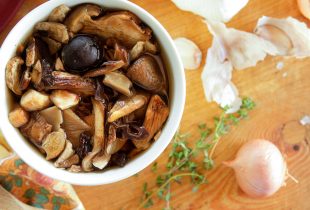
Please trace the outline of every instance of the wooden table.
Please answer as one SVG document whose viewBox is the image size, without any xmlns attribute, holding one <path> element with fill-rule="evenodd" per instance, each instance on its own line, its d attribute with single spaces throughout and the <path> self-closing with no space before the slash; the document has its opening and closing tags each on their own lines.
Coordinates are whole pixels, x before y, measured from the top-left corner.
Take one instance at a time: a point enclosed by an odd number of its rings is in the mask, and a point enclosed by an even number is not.
<svg viewBox="0 0 310 210">
<path fill-rule="evenodd" d="M 216 168 L 207 174 L 209 184 L 196 193 L 192 192 L 190 186 L 185 183 L 173 187 L 174 194 L 171 202 L 175 209 L 185 210 L 210 209 L 228 209 L 232 210 L 241 209 L 266 209 L 305 210 L 310 209 L 310 163 L 309 148 L 310 135 L 309 128 L 299 125 L 299 119 L 306 114 L 310 114 L 310 59 L 299 60 L 268 57 L 265 61 L 261 62 L 255 67 L 247 70 L 234 72 L 233 80 L 242 95 L 252 97 L 257 105 L 256 109 L 250 113 L 250 119 L 244 121 L 221 140 L 215 154 Z M 299 185 L 287 179 L 287 185 L 273 196 L 265 199 L 252 199 L 245 196 L 238 188 L 233 175 L 233 171 L 221 165 L 221 161 L 233 158 L 239 147 L 248 140 L 255 138 L 268 138 L 277 144 L 286 156 L 290 173 L 299 180 Z M 149 166 L 136 177 L 132 177 L 114 184 L 94 187 L 74 187 L 87 209 L 104 210 L 137 209 L 142 191 L 142 186 L 145 181 L 155 180 L 156 176 Z M 159 20 L 173 37 L 186 37 L 196 42 L 202 51 L 204 58 L 212 39 L 205 25 L 198 16 L 178 10 L 169 0 L 132 0 L 137 4 L 147 10 Z M 202 67 L 198 71 L 186 71 L 187 85 L 187 97 L 185 110 L 181 126 L 181 131 L 192 133 L 193 141 L 198 135 L 196 127 L 201 122 L 210 123 L 219 112 L 217 105 L 205 101 L 200 78 Z M 310 22 L 300 15 L 295 0 L 251 0 L 247 6 L 230 22 L 228 26 L 251 32 L 256 24 L 257 19 L 263 15 L 278 17 L 292 16 L 306 22 L 310 27 Z M 26 0 L 15 17 L 0 35 L 0 43 L 19 19 L 36 6 L 44 2 L 44 0 Z M 160 165 L 165 163 L 167 159 L 168 149 L 156 160 Z M 284 67 L 281 71 L 277 70 L 276 65 L 279 61 L 284 61 Z M 156 203 L 153 209 L 161 209 L 165 204 L 161 201 Z M 283 73 L 287 74 L 287 77 L 283 77 Z"/>
</svg>

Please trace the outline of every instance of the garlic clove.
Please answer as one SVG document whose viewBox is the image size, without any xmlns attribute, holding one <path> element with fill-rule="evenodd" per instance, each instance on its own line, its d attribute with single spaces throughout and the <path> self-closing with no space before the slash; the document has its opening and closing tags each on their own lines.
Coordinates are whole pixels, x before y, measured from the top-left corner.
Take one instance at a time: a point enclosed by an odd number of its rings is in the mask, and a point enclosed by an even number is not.
<svg viewBox="0 0 310 210">
<path fill-rule="evenodd" d="M 189 69 L 192 70 L 196 69 L 200 66 L 202 57 L 202 55 L 201 51 L 195 43 L 190 40 L 186 38 L 181 37 L 174 40 L 174 43 L 177 48 L 177 50 L 179 53 L 185 69 Z"/>
<path fill-rule="evenodd" d="M 248 0 L 220 0 L 216 1 L 212 0 L 197 0 L 189 2 L 190 1 L 180 0 L 172 0 L 172 1 L 178 8 L 182 10 L 189 11 L 202 17 L 208 20 L 210 20 L 222 22 L 227 22 L 233 17 L 244 7 L 245 7 L 248 2 Z"/>
<path fill-rule="evenodd" d="M 214 39 L 218 41 L 221 47 L 222 52 L 228 60 L 232 63 L 233 67 L 239 70 L 254 66 L 260 61 L 264 60 L 267 54 L 274 55 L 278 55 L 278 49 L 270 42 L 261 38 L 254 34 L 238 30 L 231 28 L 227 28 L 225 24 L 218 22 L 214 22 L 208 21 L 207 24 L 209 30 L 214 37 Z"/>
<path fill-rule="evenodd" d="M 277 47 L 279 51 L 279 55 L 285 55 L 289 54 L 289 52 L 293 47 L 292 43 L 288 36 L 280 29 L 274 26 L 270 25 L 265 25 L 258 27 L 255 29 L 255 33 L 259 36 L 271 42 Z"/>
<path fill-rule="evenodd" d="M 303 15 L 305 17 L 309 19 L 310 21 L 310 1 L 308 0 L 297 0 L 298 6 L 298 7 L 300 11 Z"/>
<path fill-rule="evenodd" d="M 277 147 L 269 141 L 261 139 L 257 139 L 248 142 L 241 147 L 238 152 L 236 156 L 235 160 L 223 162 L 223 164 L 234 169 L 238 185 L 248 195 L 252 197 L 266 197 L 270 196 L 279 190 L 284 184 L 285 178 L 286 180 L 287 169 L 285 161 L 281 153 Z"/>
<path fill-rule="evenodd" d="M 280 30 L 284 32 L 285 35 L 289 38 L 291 42 L 293 47 L 292 48 L 287 54 L 284 55 L 289 56 L 294 56 L 298 58 L 302 58 L 310 56 L 310 30 L 305 23 L 301 22 L 298 20 L 294 18 L 290 17 L 284 19 L 274 18 L 263 16 L 258 20 L 256 28 L 258 29 L 259 28 L 266 25 L 275 27 Z M 281 35 L 281 42 L 275 38 L 274 39 L 276 40 L 269 40 L 276 46 L 282 43 L 282 47 L 286 46 L 283 44 L 287 44 L 287 40 L 283 42 L 283 35 Z M 273 36 L 275 36 L 279 37 L 279 33 L 276 33 L 278 34 Z M 282 54 L 276 53 L 276 55 L 280 55 Z"/>
</svg>

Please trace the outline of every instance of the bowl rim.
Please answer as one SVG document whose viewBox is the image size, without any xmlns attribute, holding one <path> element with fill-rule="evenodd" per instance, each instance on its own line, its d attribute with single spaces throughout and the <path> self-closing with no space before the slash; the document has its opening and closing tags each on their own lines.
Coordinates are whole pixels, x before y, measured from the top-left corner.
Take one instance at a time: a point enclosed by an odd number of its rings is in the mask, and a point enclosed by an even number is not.
<svg viewBox="0 0 310 210">
<path fill-rule="evenodd" d="M 157 141 L 152 144 L 153 145 L 140 155 L 128 163 L 122 168 L 115 168 L 102 172 L 73 173 L 62 169 L 56 168 L 53 164 L 46 160 L 26 142 L 17 129 L 10 124 L 8 118 L 8 112 L 9 108 L 6 95 L 8 91 L 6 87 L 5 76 L 5 67 L 7 61 L 0 63 L 0 67 L 3 71 L 0 77 L 0 84 L 2 88 L 0 92 L 0 101 L 4 107 L 0 112 L 0 127 L 4 136 L 9 144 L 19 157 L 25 161 L 30 166 L 39 172 L 54 179 L 77 185 L 88 186 L 107 184 L 116 182 L 127 178 L 141 171 L 149 165 L 161 154 L 171 141 L 180 123 L 184 109 L 186 92 L 185 74 L 182 62 L 171 37 L 162 25 L 149 13 L 137 5 L 127 0 L 107 0 L 103 1 L 97 0 L 75 0 L 74 2 L 69 0 L 55 0 L 48 1 L 40 5 L 25 15 L 14 27 L 7 36 L 2 45 L 0 52 L 0 59 L 5 57 L 6 49 L 10 49 L 14 48 L 14 52 L 16 51 L 17 43 L 23 42 L 22 38 L 18 39 L 13 47 L 11 43 L 14 39 L 14 34 L 20 32 L 22 28 L 25 28 L 24 24 L 28 22 L 34 24 L 46 18 L 52 9 L 62 4 L 70 6 L 86 3 L 92 3 L 111 8 L 117 8 L 131 11 L 139 17 L 144 22 L 151 27 L 159 42 L 165 42 L 165 46 L 162 46 L 162 50 L 166 53 L 166 63 L 169 62 L 170 66 L 170 90 L 174 86 L 173 96 L 170 91 L 170 99 L 172 102 L 170 105 L 170 114 L 162 130 L 162 133 Z M 27 37 L 26 32 L 22 36 Z M 14 139 L 14 141 L 10 141 L 7 139 Z M 30 31 L 33 27 L 28 27 Z"/>
</svg>

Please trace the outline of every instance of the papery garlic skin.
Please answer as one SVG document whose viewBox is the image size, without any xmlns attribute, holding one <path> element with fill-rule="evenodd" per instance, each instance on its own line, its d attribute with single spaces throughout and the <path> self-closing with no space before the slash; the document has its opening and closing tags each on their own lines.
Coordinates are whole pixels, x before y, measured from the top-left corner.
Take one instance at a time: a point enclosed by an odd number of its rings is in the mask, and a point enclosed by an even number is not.
<svg viewBox="0 0 310 210">
<path fill-rule="evenodd" d="M 277 55 L 278 51 L 276 47 L 270 42 L 261 38 L 254 34 L 238 30 L 231 28 L 227 28 L 225 24 L 218 22 L 214 22 L 208 21 L 207 24 L 209 30 L 214 37 L 221 45 L 228 60 L 232 63 L 233 67 L 239 70 L 254 66 L 256 65 L 258 61 L 262 61 L 268 55 Z"/>
<path fill-rule="evenodd" d="M 232 65 L 230 61 L 226 60 L 225 55 L 223 53 L 221 45 L 216 41 L 218 40 L 213 40 L 212 46 L 208 51 L 206 60 L 206 64 L 203 69 L 201 77 L 204 91 L 207 101 L 214 101 L 224 108 L 227 104 L 230 108 L 226 113 L 232 113 L 237 111 L 240 107 L 242 102 L 238 95 L 238 91 L 235 86 L 231 81 L 232 75 L 232 69 L 233 71 Z"/>
<path fill-rule="evenodd" d="M 225 165 L 234 169 L 238 185 L 246 194 L 252 197 L 266 197 L 270 196 L 279 190 L 285 183 L 284 183 L 287 173 L 287 169 L 285 161 L 281 153 L 277 147 L 269 141 L 261 139 L 257 139 L 248 142 L 241 147 L 236 155 L 236 159 L 232 161 L 224 162 Z"/>
<path fill-rule="evenodd" d="M 182 10 L 191 12 L 200 16 L 208 20 L 223 22 L 227 22 L 231 20 L 239 11 L 247 5 L 248 1 L 249 0 L 190 0 L 192 1 L 184 0 L 172 0 L 172 1 L 178 8 Z"/>
<path fill-rule="evenodd" d="M 200 65 L 201 63 L 202 55 L 201 51 L 195 43 L 187 38 L 180 37 L 173 40 L 178 52 L 180 55 L 185 69 L 193 70 L 197 69 Z"/>
<path fill-rule="evenodd" d="M 298 58 L 310 57 L 310 30 L 305 23 L 301 22 L 298 20 L 294 18 L 290 17 L 281 19 L 277 18 L 273 18 L 264 16 L 259 19 L 256 27 L 255 32 L 257 32 L 257 29 L 261 27 L 266 25 L 275 27 L 283 31 L 285 35 L 289 38 L 292 44 L 292 49 L 290 49 L 286 54 L 283 55 L 289 56 L 294 56 Z M 281 54 L 276 54 L 278 55 L 282 55 L 284 54 L 279 53 Z M 271 38 L 268 40 L 272 42 Z"/>
</svg>

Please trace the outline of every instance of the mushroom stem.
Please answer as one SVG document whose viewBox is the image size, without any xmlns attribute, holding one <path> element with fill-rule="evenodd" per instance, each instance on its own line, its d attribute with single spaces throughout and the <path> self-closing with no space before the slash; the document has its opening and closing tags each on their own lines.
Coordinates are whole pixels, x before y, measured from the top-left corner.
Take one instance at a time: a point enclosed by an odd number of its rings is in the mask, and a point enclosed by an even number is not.
<svg viewBox="0 0 310 210">
<path fill-rule="evenodd" d="M 101 102 L 94 99 L 92 99 L 94 117 L 95 117 L 94 123 L 95 125 L 95 133 L 93 139 L 93 148 L 91 152 L 82 160 L 82 167 L 84 171 L 89 171 L 93 170 L 92 163 L 93 159 L 104 147 L 104 125 L 105 111 L 105 107 Z"/>
</svg>

